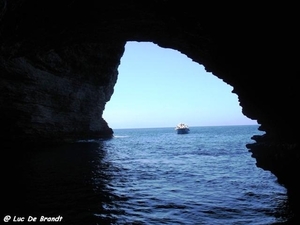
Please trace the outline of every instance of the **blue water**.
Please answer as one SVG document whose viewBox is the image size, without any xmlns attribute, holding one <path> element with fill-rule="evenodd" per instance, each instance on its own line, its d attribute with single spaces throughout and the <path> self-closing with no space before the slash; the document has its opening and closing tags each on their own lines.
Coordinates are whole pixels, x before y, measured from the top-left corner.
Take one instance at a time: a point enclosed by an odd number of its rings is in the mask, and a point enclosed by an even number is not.
<svg viewBox="0 0 300 225">
<path fill-rule="evenodd" d="M 15 176 L 20 177 L 18 181 L 12 182 L 12 186 L 22 186 L 17 196 L 8 195 L 7 203 L 11 203 L 10 207 L 6 207 L 5 214 L 11 215 L 62 216 L 65 224 L 189 224 L 193 225 L 198 224 L 220 225 L 229 224 L 270 224 L 287 221 L 287 198 L 285 188 L 278 184 L 274 175 L 257 167 L 253 158 L 245 145 L 252 142 L 251 136 L 263 133 L 258 130 L 258 126 L 253 126 L 192 127 L 189 134 L 179 135 L 175 133 L 174 128 L 131 129 L 114 129 L 114 138 L 109 140 L 97 140 L 53 148 L 42 148 L 24 153 L 15 168 Z"/>
</svg>

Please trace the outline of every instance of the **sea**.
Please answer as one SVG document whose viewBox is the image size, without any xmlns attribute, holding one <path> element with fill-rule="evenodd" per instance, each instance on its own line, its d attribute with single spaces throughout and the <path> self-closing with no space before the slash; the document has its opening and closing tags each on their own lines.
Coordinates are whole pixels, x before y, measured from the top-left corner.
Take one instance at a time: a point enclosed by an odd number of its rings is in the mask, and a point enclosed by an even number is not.
<svg viewBox="0 0 300 225">
<path fill-rule="evenodd" d="M 115 129 L 113 139 L 80 141 L 76 143 L 53 147 L 42 146 L 37 149 L 4 149 L 10 153 L 4 160 L 9 166 L 4 172 L 2 207 L 2 220 L 8 223 L 30 221 L 34 224 L 38 223 L 49 224 L 94 225 L 98 224 L 171 225 L 228 225 L 258 225 L 279 224 L 289 220 L 289 210 L 286 189 L 278 183 L 276 177 L 271 173 L 256 166 L 256 161 L 246 147 L 247 143 L 253 143 L 252 136 L 264 134 L 258 130 L 258 125 L 222 126 L 190 127 L 190 134 L 177 134 L 173 128 Z"/>
</svg>

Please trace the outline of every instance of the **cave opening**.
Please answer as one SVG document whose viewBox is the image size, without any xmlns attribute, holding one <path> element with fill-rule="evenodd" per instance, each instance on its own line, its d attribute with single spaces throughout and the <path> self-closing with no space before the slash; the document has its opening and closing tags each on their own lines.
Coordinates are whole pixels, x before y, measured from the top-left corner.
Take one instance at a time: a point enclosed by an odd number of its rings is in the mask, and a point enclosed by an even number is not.
<svg viewBox="0 0 300 225">
<path fill-rule="evenodd" d="M 119 73 L 117 82 L 111 100 L 106 104 L 103 116 L 108 123 L 113 128 L 137 128 L 160 127 L 170 127 L 174 126 L 180 122 L 184 122 L 193 126 L 212 126 L 235 125 L 257 125 L 257 122 L 246 117 L 242 112 L 237 95 L 232 93 L 232 87 L 211 73 L 205 71 L 205 68 L 177 50 L 163 48 L 151 42 L 135 42 L 131 41 L 126 43 L 125 50 L 118 69 Z"/>
<path fill-rule="evenodd" d="M 112 168 L 118 168 L 113 182 L 116 195 L 126 196 L 127 200 L 118 202 L 119 206 L 130 215 L 135 218 L 131 213 L 137 207 L 141 212 L 138 216 L 147 220 L 152 220 L 146 215 L 142 213 L 143 209 L 152 211 L 152 206 L 157 209 L 152 213 L 159 218 L 164 214 L 164 207 L 168 207 L 168 211 L 174 216 L 174 221 L 179 220 L 176 216 L 185 214 L 190 220 L 198 221 L 193 216 L 193 212 L 203 212 L 203 217 L 211 218 L 205 211 L 214 212 L 221 221 L 223 211 L 231 208 L 228 219 L 224 219 L 224 223 L 233 223 L 242 221 L 245 215 L 253 215 L 242 222 L 259 219 L 267 223 L 282 222 L 286 218 L 275 218 L 286 205 L 286 190 L 278 184 L 274 175 L 257 167 L 246 148 L 246 143 L 251 142 L 250 137 L 254 134 L 261 134 L 255 126 L 250 126 L 252 130 L 248 130 L 249 126 L 234 126 L 238 125 L 257 125 L 257 122 L 248 118 L 242 114 L 237 95 L 232 93 L 232 87 L 212 74 L 205 71 L 204 67 L 193 61 L 185 55 L 176 50 L 163 48 L 151 42 L 127 42 L 119 69 L 119 73 L 114 93 L 105 108 L 103 117 L 114 130 L 114 138 L 108 142 L 107 147 L 109 154 L 109 158 L 113 163 Z M 173 128 L 182 121 L 195 128 L 186 136 L 176 135 Z M 183 213 L 182 206 L 185 210 L 187 205 L 193 206 Z M 262 206 L 268 214 L 261 211 Z"/>
</svg>

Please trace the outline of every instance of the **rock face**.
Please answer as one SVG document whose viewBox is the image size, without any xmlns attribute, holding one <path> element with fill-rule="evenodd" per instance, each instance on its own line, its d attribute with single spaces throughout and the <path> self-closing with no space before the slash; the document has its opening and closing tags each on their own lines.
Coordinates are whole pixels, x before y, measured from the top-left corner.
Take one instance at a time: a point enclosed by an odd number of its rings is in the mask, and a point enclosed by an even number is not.
<svg viewBox="0 0 300 225">
<path fill-rule="evenodd" d="M 102 118 L 102 113 L 106 103 L 110 98 L 113 92 L 113 88 L 117 78 L 117 67 L 123 51 L 123 44 L 112 46 L 106 45 L 103 43 L 84 43 L 65 47 L 58 50 L 52 49 L 48 51 L 14 58 L 7 60 L 1 59 L 1 112 L 1 122 L 3 130 L 5 134 L 4 141 L 14 142 L 15 141 L 31 143 L 39 142 L 43 143 L 72 141 L 80 139 L 106 137 L 111 137 L 113 133 L 106 123 Z"/>
<path fill-rule="evenodd" d="M 117 77 L 117 69 L 127 41 L 151 41 L 161 46 L 178 50 L 204 66 L 207 70 L 234 87 L 234 91 L 238 96 L 244 114 L 250 118 L 257 120 L 266 135 L 255 137 L 256 143 L 248 146 L 256 160 L 258 166 L 274 173 L 293 195 L 298 196 L 299 187 L 295 171 L 299 171 L 300 164 L 298 127 L 299 121 L 299 82 L 297 77 L 299 73 L 298 58 L 299 46 L 298 17 L 297 6 L 274 3 L 270 6 L 220 3 L 216 4 L 180 1 L 159 0 L 143 1 L 94 1 L 66 0 L 58 2 L 46 0 L 0 0 L 0 71 L 1 75 L 0 86 L 1 91 L 0 102 L 1 109 L 0 113 L 1 129 L 4 134 L 1 138 L 6 141 L 31 142 L 29 143 L 64 141 L 80 139 L 112 136 L 112 131 L 101 117 L 105 104 L 111 97 Z"/>
</svg>

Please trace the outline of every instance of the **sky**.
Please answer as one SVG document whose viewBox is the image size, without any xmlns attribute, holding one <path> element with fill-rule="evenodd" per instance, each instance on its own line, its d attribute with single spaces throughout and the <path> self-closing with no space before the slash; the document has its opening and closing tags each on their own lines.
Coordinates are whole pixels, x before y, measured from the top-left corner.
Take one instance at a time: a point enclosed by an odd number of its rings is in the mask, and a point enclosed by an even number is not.
<svg viewBox="0 0 300 225">
<path fill-rule="evenodd" d="M 239 105 L 238 96 L 231 92 L 234 88 L 210 73 L 206 72 L 203 66 L 193 61 L 185 55 L 176 50 L 166 48 L 162 48 L 157 45 L 150 42 L 127 42 L 125 46 L 125 51 L 118 69 L 119 73 L 117 82 L 114 88 L 114 92 L 109 102 L 107 102 L 103 113 L 103 117 L 112 129 L 131 128 L 145 128 L 174 127 L 179 123 L 185 123 L 191 127 L 196 126 L 250 125 L 256 125 L 257 121 L 248 118 L 242 114 L 242 109 Z"/>
</svg>

